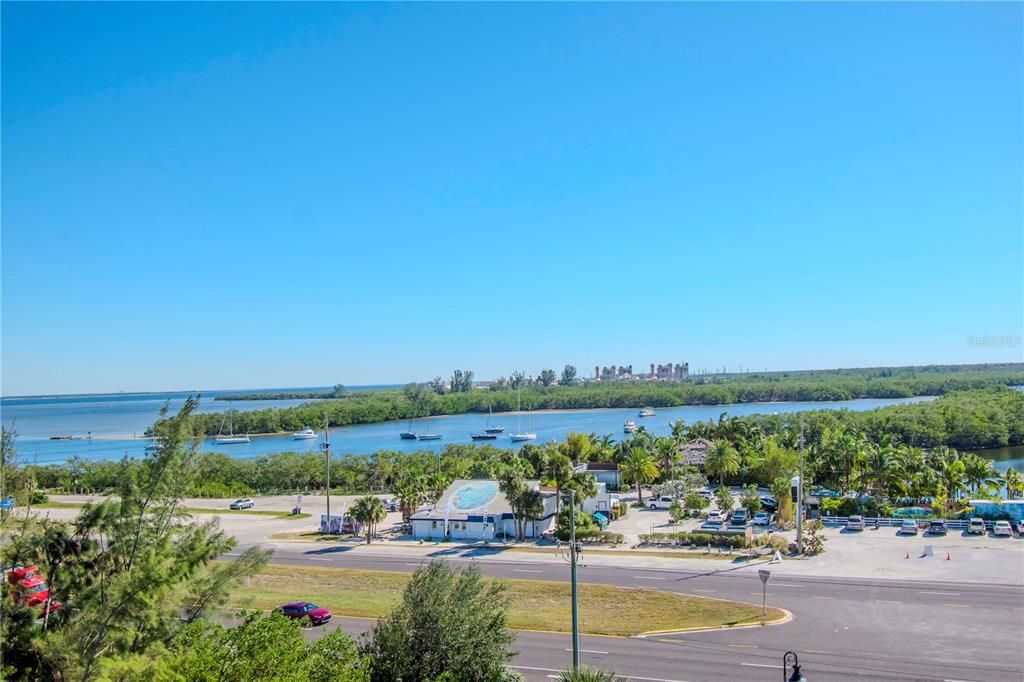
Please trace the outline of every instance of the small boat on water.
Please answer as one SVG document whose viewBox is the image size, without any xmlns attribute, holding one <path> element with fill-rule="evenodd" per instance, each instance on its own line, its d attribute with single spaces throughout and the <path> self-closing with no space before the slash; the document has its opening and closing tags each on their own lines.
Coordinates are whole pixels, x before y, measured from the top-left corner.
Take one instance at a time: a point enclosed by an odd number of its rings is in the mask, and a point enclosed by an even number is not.
<svg viewBox="0 0 1024 682">
<path fill-rule="evenodd" d="M 486 425 L 485 424 L 484 434 L 500 434 L 504 432 L 504 427 L 500 425 L 491 425 L 492 412 L 492 408 L 489 404 L 489 413 Z"/>
<path fill-rule="evenodd" d="M 638 417 L 652 417 L 656 415 L 656 413 L 654 409 L 650 407 L 643 407 L 638 413 Z"/>
<path fill-rule="evenodd" d="M 521 442 L 535 440 L 537 437 L 535 433 L 528 431 L 523 431 L 521 427 L 521 391 L 517 387 L 517 432 L 510 435 L 511 442 Z"/>
<path fill-rule="evenodd" d="M 406 440 L 417 440 L 417 435 L 413 432 L 406 431 L 408 432 L 400 432 L 400 438 Z"/>
<path fill-rule="evenodd" d="M 232 444 L 251 443 L 250 439 L 247 434 L 241 435 L 237 435 L 233 433 L 233 423 L 231 401 L 229 401 L 229 408 L 222 422 L 220 430 L 214 440 L 218 444 Z M 229 427 L 228 434 L 223 434 L 223 427 L 226 420 Z"/>
<path fill-rule="evenodd" d="M 293 440 L 308 440 L 317 438 L 317 434 L 310 428 L 308 427 L 300 431 L 293 433 Z"/>
<path fill-rule="evenodd" d="M 625 421 L 623 429 L 624 433 L 631 434 L 637 432 L 637 426 L 634 420 L 629 419 Z"/>
<path fill-rule="evenodd" d="M 416 434 L 416 438 L 419 440 L 438 440 L 442 438 L 442 434 L 430 433 L 425 434 Z"/>
<path fill-rule="evenodd" d="M 471 439 L 475 441 L 486 440 L 496 440 L 498 435 L 497 433 L 490 433 L 485 431 L 471 434 Z"/>
</svg>

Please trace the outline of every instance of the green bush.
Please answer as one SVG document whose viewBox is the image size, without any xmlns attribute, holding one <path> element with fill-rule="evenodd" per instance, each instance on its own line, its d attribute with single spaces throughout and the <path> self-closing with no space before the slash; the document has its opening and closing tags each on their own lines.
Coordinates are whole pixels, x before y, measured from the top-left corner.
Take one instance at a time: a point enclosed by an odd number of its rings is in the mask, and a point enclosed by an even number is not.
<svg viewBox="0 0 1024 682">
<path fill-rule="evenodd" d="M 641 534 L 640 539 L 642 544 L 661 545 L 679 544 L 686 546 L 705 547 L 709 545 L 720 547 L 728 547 L 734 549 L 746 548 L 748 544 L 745 535 L 715 535 L 703 533 L 682 533 L 663 533 Z"/>
</svg>

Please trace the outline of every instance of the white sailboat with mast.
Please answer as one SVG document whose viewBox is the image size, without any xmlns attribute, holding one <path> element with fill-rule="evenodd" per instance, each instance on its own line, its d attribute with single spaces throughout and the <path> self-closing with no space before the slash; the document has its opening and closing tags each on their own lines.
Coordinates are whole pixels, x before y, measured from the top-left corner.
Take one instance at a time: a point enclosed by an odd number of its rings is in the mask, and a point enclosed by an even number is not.
<svg viewBox="0 0 1024 682">
<path fill-rule="evenodd" d="M 517 424 L 516 433 L 514 433 L 510 436 L 511 442 L 523 442 L 537 439 L 536 433 L 528 431 L 523 431 L 521 427 L 521 387 L 517 386 Z"/>
<path fill-rule="evenodd" d="M 240 435 L 235 435 L 233 431 L 233 412 L 231 400 L 229 402 L 229 408 L 222 422 L 221 426 L 215 439 L 215 443 L 220 444 L 232 444 L 249 443 L 251 442 L 248 434 Z M 223 434 L 224 420 L 228 420 L 229 431 L 227 435 Z"/>
</svg>

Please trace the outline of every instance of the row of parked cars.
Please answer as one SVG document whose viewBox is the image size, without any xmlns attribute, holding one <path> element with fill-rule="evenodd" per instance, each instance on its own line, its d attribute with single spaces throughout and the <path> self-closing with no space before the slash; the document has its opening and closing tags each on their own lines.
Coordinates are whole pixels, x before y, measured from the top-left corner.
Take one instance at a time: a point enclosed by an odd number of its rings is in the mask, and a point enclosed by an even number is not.
<svg viewBox="0 0 1024 682">
<path fill-rule="evenodd" d="M 946 520 L 932 519 L 923 527 L 925 535 L 945 535 L 949 532 Z M 918 521 L 911 519 L 904 519 L 898 529 L 896 534 L 905 535 L 917 535 L 922 528 Z M 994 521 L 992 529 L 993 536 L 1001 536 L 1012 537 L 1014 529 L 1011 522 L 1004 520 Z M 865 517 L 858 515 L 853 515 L 847 518 L 846 531 L 863 531 L 866 526 Z M 971 518 L 968 523 L 967 534 L 987 534 L 986 522 L 980 518 Z M 1017 531 L 1024 538 L 1024 520 L 1018 523 Z"/>
</svg>

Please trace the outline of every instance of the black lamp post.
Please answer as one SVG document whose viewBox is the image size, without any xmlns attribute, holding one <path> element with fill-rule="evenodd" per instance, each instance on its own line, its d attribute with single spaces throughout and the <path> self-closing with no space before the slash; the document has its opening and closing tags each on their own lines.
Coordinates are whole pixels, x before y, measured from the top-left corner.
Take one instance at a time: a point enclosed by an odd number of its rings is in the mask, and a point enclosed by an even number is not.
<svg viewBox="0 0 1024 682">
<path fill-rule="evenodd" d="M 783 665 L 783 678 L 784 682 L 806 682 L 806 678 L 802 675 L 796 652 L 789 651 L 784 654 Z M 790 666 L 792 669 L 792 674 L 787 677 L 786 672 Z"/>
</svg>

